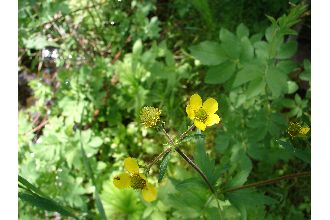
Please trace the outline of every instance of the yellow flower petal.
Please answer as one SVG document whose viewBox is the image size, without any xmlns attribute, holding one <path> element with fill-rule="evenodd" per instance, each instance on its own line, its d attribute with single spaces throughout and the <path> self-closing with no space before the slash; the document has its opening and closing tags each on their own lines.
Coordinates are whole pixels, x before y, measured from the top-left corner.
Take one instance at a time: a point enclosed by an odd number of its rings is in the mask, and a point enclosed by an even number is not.
<svg viewBox="0 0 330 220">
<path fill-rule="evenodd" d="M 208 115 L 214 114 L 218 109 L 218 102 L 213 98 L 209 98 L 203 103 L 203 107 L 201 107 L 205 110 Z"/>
<path fill-rule="evenodd" d="M 202 101 L 201 97 L 197 94 L 195 94 L 190 97 L 190 101 L 189 103 L 191 111 L 194 111 L 200 109 L 202 106 Z"/>
<path fill-rule="evenodd" d="M 136 159 L 129 157 L 125 159 L 124 162 L 124 166 L 127 171 L 131 173 L 139 173 L 139 167 L 137 161 L 136 163 Z"/>
<path fill-rule="evenodd" d="M 205 130 L 206 126 L 207 125 L 202 122 L 197 120 L 194 120 L 194 123 L 197 128 L 203 131 Z"/>
<path fill-rule="evenodd" d="M 129 174 L 125 173 L 122 173 L 118 175 L 113 178 L 113 182 L 116 187 L 120 189 L 127 188 L 130 186 L 130 178 Z"/>
<path fill-rule="evenodd" d="M 300 129 L 299 134 L 304 135 L 306 135 L 310 130 L 310 128 L 306 127 L 304 127 Z"/>
<path fill-rule="evenodd" d="M 220 121 L 220 119 L 218 115 L 216 114 L 212 114 L 210 115 L 209 115 L 205 123 L 207 126 L 211 126 L 215 124 L 218 124 Z"/>
<path fill-rule="evenodd" d="M 192 110 L 190 105 L 187 105 L 186 110 L 186 112 L 188 116 L 191 120 L 193 120 L 195 116 L 194 111 Z"/>
<path fill-rule="evenodd" d="M 146 187 L 142 190 L 142 195 L 145 201 L 150 202 L 154 201 L 156 199 L 157 195 L 157 191 L 156 188 L 152 185 L 153 184 L 147 183 Z"/>
</svg>

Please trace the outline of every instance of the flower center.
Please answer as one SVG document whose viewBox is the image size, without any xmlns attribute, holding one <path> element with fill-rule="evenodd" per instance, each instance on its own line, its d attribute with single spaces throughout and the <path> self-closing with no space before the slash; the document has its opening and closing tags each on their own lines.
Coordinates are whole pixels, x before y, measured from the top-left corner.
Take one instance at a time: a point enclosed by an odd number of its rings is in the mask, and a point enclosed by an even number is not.
<svg viewBox="0 0 330 220">
<path fill-rule="evenodd" d="M 195 119 L 204 123 L 205 123 L 206 120 L 208 116 L 206 112 L 206 111 L 201 108 L 199 110 L 194 112 L 195 114 Z"/>
<path fill-rule="evenodd" d="M 139 174 L 134 174 L 131 178 L 130 184 L 133 189 L 143 189 L 146 185 L 146 180 L 145 180 L 142 178 L 141 177 Z"/>
<path fill-rule="evenodd" d="M 160 120 L 161 110 L 157 108 L 147 106 L 142 109 L 140 113 L 140 118 L 141 122 L 146 128 L 150 128 L 156 126 Z"/>
</svg>

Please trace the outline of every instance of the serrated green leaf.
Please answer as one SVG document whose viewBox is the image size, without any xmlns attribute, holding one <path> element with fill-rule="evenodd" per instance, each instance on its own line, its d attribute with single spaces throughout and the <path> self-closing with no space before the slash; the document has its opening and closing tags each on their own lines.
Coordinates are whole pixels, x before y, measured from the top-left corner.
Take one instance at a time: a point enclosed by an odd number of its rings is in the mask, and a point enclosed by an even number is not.
<svg viewBox="0 0 330 220">
<path fill-rule="evenodd" d="M 251 189 L 243 189 L 245 190 L 240 190 L 235 192 L 231 192 L 225 193 L 225 197 L 235 206 L 239 204 L 243 205 L 247 207 L 251 207 L 263 205 L 268 205 L 275 204 L 277 201 L 272 198 L 268 196 L 266 196 L 262 193 L 256 192 L 255 190 Z"/>
<path fill-rule="evenodd" d="M 294 155 L 296 157 L 302 160 L 307 163 L 310 163 L 310 159 L 311 155 L 310 156 L 310 151 L 306 150 L 298 149 L 300 148 L 295 148 L 291 143 L 280 140 L 276 140 L 277 143 L 290 153 Z"/>
<path fill-rule="evenodd" d="M 198 139 L 196 143 L 196 147 L 194 155 L 195 161 L 196 163 L 204 173 L 208 179 L 211 184 L 214 185 L 216 181 L 219 177 L 221 174 L 221 173 L 217 171 L 214 160 L 210 159 L 205 150 L 204 144 L 205 140 L 203 139 Z"/>
<path fill-rule="evenodd" d="M 166 172 L 169 159 L 170 159 L 171 152 L 169 152 L 164 155 L 160 164 L 158 182 L 160 183 L 162 180 Z"/>
<path fill-rule="evenodd" d="M 189 48 L 193 57 L 194 57 L 198 60 L 200 60 L 202 64 L 207 65 L 217 65 L 223 62 L 228 59 L 224 51 L 218 43 L 209 41 L 205 41 L 197 45 L 193 46 Z"/>
<path fill-rule="evenodd" d="M 201 133 L 202 134 L 196 133 L 195 134 L 191 134 L 186 136 L 182 141 L 183 142 L 184 142 L 192 140 L 196 140 L 200 138 L 203 139 L 205 139 L 205 135 Z"/>
<path fill-rule="evenodd" d="M 246 182 L 249 175 L 252 169 L 252 163 L 249 157 L 244 153 L 240 153 L 239 157 L 237 159 L 238 164 L 239 162 L 239 167 L 240 171 L 226 184 L 226 188 L 231 188 L 241 186 Z"/>
<path fill-rule="evenodd" d="M 236 66 L 234 63 L 228 60 L 216 66 L 212 67 L 210 67 L 206 74 L 205 81 L 205 83 L 212 84 L 220 84 L 226 82 L 233 74 L 235 72 Z"/>
</svg>

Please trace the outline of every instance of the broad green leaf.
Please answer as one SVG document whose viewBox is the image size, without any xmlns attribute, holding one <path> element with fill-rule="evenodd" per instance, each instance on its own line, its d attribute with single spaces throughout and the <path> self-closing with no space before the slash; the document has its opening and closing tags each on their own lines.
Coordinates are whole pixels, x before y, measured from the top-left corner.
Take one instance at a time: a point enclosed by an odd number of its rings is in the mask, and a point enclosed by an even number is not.
<svg viewBox="0 0 330 220">
<path fill-rule="evenodd" d="M 227 57 L 224 51 L 218 43 L 209 41 L 205 41 L 197 45 L 193 46 L 189 48 L 191 52 L 192 56 L 193 56 L 198 60 L 200 60 L 202 64 L 207 65 L 217 65 L 227 60 Z"/>
<path fill-rule="evenodd" d="M 264 79 L 262 78 L 258 78 L 256 79 L 255 79 L 249 83 L 248 87 L 246 92 L 247 98 L 250 98 L 261 95 L 265 93 L 265 89 L 266 83 Z"/>
<path fill-rule="evenodd" d="M 237 72 L 236 77 L 233 83 L 233 87 L 237 87 L 243 84 L 251 81 L 255 79 L 260 78 L 263 76 L 263 68 L 264 67 L 252 64 L 251 64 L 249 65 L 245 65 L 241 70 Z"/>
<path fill-rule="evenodd" d="M 287 92 L 287 75 L 278 69 L 276 68 L 272 68 L 270 67 L 266 73 L 266 80 L 267 84 L 271 91 L 273 96 L 274 97 L 276 98 Z"/>
<path fill-rule="evenodd" d="M 240 62 L 244 64 L 248 63 L 254 56 L 254 49 L 250 41 L 247 37 L 243 37 L 241 40 L 241 47 Z"/>
<path fill-rule="evenodd" d="M 242 39 L 244 37 L 249 37 L 249 29 L 242 23 L 238 25 L 236 29 L 236 34 L 239 39 Z"/>
<path fill-rule="evenodd" d="M 103 144 L 103 140 L 99 137 L 93 137 L 88 144 L 89 146 L 95 148 L 99 147 Z"/>
<path fill-rule="evenodd" d="M 233 33 L 224 28 L 223 27 L 220 31 L 220 39 L 222 42 L 221 47 L 228 56 L 232 59 L 238 59 L 240 55 L 241 49 L 240 41 L 237 38 Z"/>
<path fill-rule="evenodd" d="M 292 57 L 296 52 L 298 47 L 298 45 L 296 41 L 289 41 L 291 42 L 281 44 L 278 53 L 277 58 L 280 59 L 288 59 Z"/>
<path fill-rule="evenodd" d="M 212 84 L 220 84 L 225 82 L 232 76 L 235 71 L 236 67 L 235 63 L 232 62 L 228 60 L 216 66 L 212 67 L 210 67 L 206 74 L 205 81 L 205 83 Z"/>
<path fill-rule="evenodd" d="M 134 43 L 132 51 L 134 55 L 141 55 L 143 48 L 142 42 L 141 39 L 139 39 Z"/>
<path fill-rule="evenodd" d="M 296 92 L 299 88 L 299 87 L 296 82 L 292 81 L 287 81 L 287 85 L 288 89 L 287 88 L 288 94 L 292 94 Z"/>
<path fill-rule="evenodd" d="M 265 32 L 265 37 L 267 41 L 267 42 L 271 43 L 275 36 L 275 28 L 277 27 L 271 26 L 267 28 Z"/>
<path fill-rule="evenodd" d="M 253 35 L 250 37 L 251 44 L 252 43 L 253 44 L 257 42 L 261 41 L 261 40 L 263 36 L 263 34 L 261 33 L 257 33 Z"/>
<path fill-rule="evenodd" d="M 158 182 L 161 182 L 166 172 L 169 159 L 170 159 L 171 152 L 169 152 L 164 155 L 160 164 L 159 173 Z"/>
<path fill-rule="evenodd" d="M 269 44 L 264 41 L 257 41 L 259 42 L 255 42 L 254 44 L 256 56 L 259 58 L 261 58 L 265 59 L 269 57 L 268 48 L 269 50 Z"/>
<path fill-rule="evenodd" d="M 286 74 L 288 74 L 292 72 L 297 66 L 297 65 L 294 61 L 290 60 L 281 60 L 283 61 L 279 61 L 276 65 L 276 69 L 277 68 L 282 72 Z"/>
<path fill-rule="evenodd" d="M 176 208 L 176 210 L 182 210 L 182 214 L 187 217 L 191 219 L 197 219 L 204 207 L 209 198 L 210 194 L 209 190 L 202 181 L 199 177 L 195 178 L 189 178 L 182 181 L 177 180 L 170 178 L 171 181 L 178 193 L 169 194 L 169 198 L 171 202 L 172 206 Z M 187 208 L 189 208 L 189 213 L 187 213 Z"/>
</svg>

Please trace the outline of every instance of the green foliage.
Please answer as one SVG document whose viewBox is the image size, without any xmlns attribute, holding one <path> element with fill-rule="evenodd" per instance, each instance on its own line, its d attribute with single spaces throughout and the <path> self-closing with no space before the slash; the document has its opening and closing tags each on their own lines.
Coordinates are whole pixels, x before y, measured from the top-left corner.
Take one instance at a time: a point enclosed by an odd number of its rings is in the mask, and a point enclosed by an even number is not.
<svg viewBox="0 0 330 220">
<path fill-rule="evenodd" d="M 20 176 L 18 176 L 19 186 L 21 190 L 18 194 L 18 196 L 21 200 L 26 202 L 41 209 L 49 211 L 56 211 L 65 216 L 75 217 L 73 218 L 77 219 L 77 217 L 72 213 L 67 208 L 63 207 L 55 201 L 49 198 L 37 188 L 27 181 L 27 180 Z"/>
<path fill-rule="evenodd" d="M 169 151 L 168 153 L 166 153 L 163 157 L 161 161 L 159 173 L 158 182 L 161 182 L 166 172 L 168 164 L 171 154 Z"/>
<path fill-rule="evenodd" d="M 170 3 L 162 1 L 57 1 L 19 1 L 19 71 L 29 76 L 24 85 L 33 92 L 26 94 L 26 105 L 20 103 L 18 137 L 19 185 L 19 219 L 42 219 L 46 216 L 60 215 L 64 219 L 158 219 L 221 219 L 219 211 L 224 219 L 310 219 L 310 181 L 298 179 L 281 181 L 276 184 L 233 191 L 228 190 L 263 180 L 301 171 L 310 171 L 310 135 L 293 138 L 287 134 L 289 121 L 302 121 L 310 127 L 310 98 L 311 66 L 310 57 L 298 58 L 301 52 L 299 37 L 302 33 L 296 30 L 296 24 L 305 24 L 308 6 L 299 4 L 288 7 L 287 1 L 195 1 L 176 0 Z M 148 180 L 157 186 L 157 200 L 147 204 L 138 192 L 131 189 L 118 190 L 112 182 L 115 173 L 123 170 L 122 161 L 129 156 L 137 158 L 142 169 L 168 146 L 158 131 L 144 128 L 139 124 L 139 113 L 143 106 L 159 107 L 162 111 L 161 118 L 171 138 L 183 132 L 192 124 L 186 114 L 185 109 L 189 96 L 197 92 L 203 97 L 214 97 L 219 104 L 220 125 L 209 126 L 205 132 L 192 131 L 177 145 L 203 172 L 215 192 L 211 191 L 205 180 L 174 151 L 165 154 L 159 164 L 150 169 Z M 58 49 L 59 57 L 54 60 L 42 57 L 42 52 L 52 48 Z"/>
</svg>

